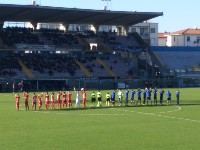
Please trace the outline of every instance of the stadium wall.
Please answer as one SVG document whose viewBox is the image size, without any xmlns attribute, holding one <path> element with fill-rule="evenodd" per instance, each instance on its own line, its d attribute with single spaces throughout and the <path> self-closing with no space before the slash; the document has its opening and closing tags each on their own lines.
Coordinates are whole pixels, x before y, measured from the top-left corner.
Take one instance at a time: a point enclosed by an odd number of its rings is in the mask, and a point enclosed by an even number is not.
<svg viewBox="0 0 200 150">
<path fill-rule="evenodd" d="M 153 51 L 157 51 L 160 52 L 158 51 L 163 52 L 200 52 L 200 46 L 198 47 L 186 47 L 182 46 L 178 47 L 174 47 L 160 46 L 151 46 L 151 48 Z"/>
</svg>

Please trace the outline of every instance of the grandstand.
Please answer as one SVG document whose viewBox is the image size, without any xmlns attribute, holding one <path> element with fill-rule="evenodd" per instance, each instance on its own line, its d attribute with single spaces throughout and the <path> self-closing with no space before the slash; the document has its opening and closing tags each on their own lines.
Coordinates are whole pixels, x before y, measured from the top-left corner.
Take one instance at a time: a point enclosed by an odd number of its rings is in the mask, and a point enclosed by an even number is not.
<svg viewBox="0 0 200 150">
<path fill-rule="evenodd" d="M 147 52 L 148 44 L 145 43 L 137 33 L 128 34 L 128 27 L 134 24 L 162 15 L 164 13 L 144 12 L 127 12 L 117 11 L 95 10 L 90 10 L 63 8 L 23 5 L 12 5 L 0 4 L 0 18 L 1 26 L 0 35 L 1 61 L 0 66 L 1 70 L 0 74 L 0 78 L 3 79 L 0 84 L 4 84 L 4 80 L 9 81 L 9 83 L 24 81 L 28 88 L 33 87 L 41 88 L 44 84 L 48 85 L 55 84 L 55 81 L 61 81 L 60 88 L 77 85 L 79 82 L 79 86 L 86 86 L 86 82 L 88 82 L 88 88 L 95 87 L 94 85 L 99 88 L 99 84 L 104 82 L 108 88 L 112 88 L 118 82 L 125 82 L 125 80 L 145 78 L 145 74 L 139 76 L 138 67 L 142 64 L 139 64 L 139 56 Z M 42 22 L 56 23 L 60 22 L 66 27 L 65 31 L 56 29 L 36 29 L 37 24 Z M 14 21 L 18 22 L 29 21 L 33 26 L 33 28 L 17 27 L 11 27 L 3 28 L 4 21 Z M 94 26 L 95 31 L 87 30 L 79 31 L 81 30 L 71 31 L 67 28 L 70 25 L 65 22 L 73 24 L 90 24 Z M 114 25 L 119 30 L 115 31 L 110 30 L 109 32 L 101 31 L 97 31 L 100 25 Z M 144 68 L 152 76 L 152 65 L 146 62 L 146 66 L 151 68 Z M 89 83 L 93 81 L 97 83 Z"/>
<path fill-rule="evenodd" d="M 200 55 L 200 52 L 199 47 L 152 47 L 153 51 L 160 59 L 164 65 L 172 71 L 174 71 L 177 73 L 186 72 L 190 72 L 190 73 L 195 71 L 194 69 L 195 65 L 199 65 L 200 64 L 200 60 L 198 59 Z M 199 71 L 195 72 L 198 73 L 198 72 Z"/>
</svg>

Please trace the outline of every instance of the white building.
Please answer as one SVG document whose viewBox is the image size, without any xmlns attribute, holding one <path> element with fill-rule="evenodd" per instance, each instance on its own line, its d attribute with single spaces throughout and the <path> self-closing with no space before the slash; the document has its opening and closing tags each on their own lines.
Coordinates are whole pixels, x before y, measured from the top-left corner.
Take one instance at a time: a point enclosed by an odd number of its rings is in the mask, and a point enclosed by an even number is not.
<svg viewBox="0 0 200 150">
<path fill-rule="evenodd" d="M 140 23 L 132 26 L 129 28 L 129 32 L 136 32 L 145 40 L 151 45 L 149 46 L 158 46 L 158 23 L 154 23 L 144 22 L 145 23 Z"/>
<path fill-rule="evenodd" d="M 188 29 L 181 30 L 176 32 L 168 33 L 159 33 L 158 36 L 159 42 L 158 46 L 170 46 L 168 47 L 177 46 L 200 46 L 200 29 L 195 28 L 195 29 L 188 28 Z"/>
<path fill-rule="evenodd" d="M 158 46 L 168 46 L 166 45 L 167 43 L 167 38 L 170 33 L 164 32 L 166 33 L 158 33 Z"/>
</svg>

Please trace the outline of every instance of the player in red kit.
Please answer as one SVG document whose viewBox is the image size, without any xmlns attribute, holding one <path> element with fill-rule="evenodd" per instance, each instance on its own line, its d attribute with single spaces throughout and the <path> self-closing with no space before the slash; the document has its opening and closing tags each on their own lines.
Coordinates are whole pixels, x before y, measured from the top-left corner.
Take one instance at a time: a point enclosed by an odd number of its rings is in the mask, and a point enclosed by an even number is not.
<svg viewBox="0 0 200 150">
<path fill-rule="evenodd" d="M 54 93 L 52 93 L 51 96 L 51 109 L 54 109 Z"/>
<path fill-rule="evenodd" d="M 38 106 L 40 111 L 42 107 L 42 96 L 44 95 L 39 93 L 37 97 L 38 101 Z"/>
<path fill-rule="evenodd" d="M 29 98 L 28 92 L 24 92 L 23 95 L 25 99 L 25 107 L 26 111 L 29 110 L 28 98 Z"/>
<path fill-rule="evenodd" d="M 45 109 L 47 110 L 49 106 L 49 97 L 48 92 L 46 92 L 45 97 Z"/>
<path fill-rule="evenodd" d="M 34 107 L 34 110 L 36 110 L 36 101 L 37 97 L 35 93 L 33 93 L 32 100 L 32 111 Z"/>
<path fill-rule="evenodd" d="M 61 99 L 60 98 L 62 94 L 61 92 L 58 92 L 57 97 L 57 109 L 61 109 Z"/>
<path fill-rule="evenodd" d="M 67 108 L 67 104 L 66 100 L 67 94 L 64 92 L 62 95 L 62 106 L 64 109 L 65 105 Z"/>
<path fill-rule="evenodd" d="M 83 97 L 82 98 L 83 106 L 85 109 L 86 105 L 86 90 L 85 92 L 84 88 L 81 88 L 82 95 Z"/>
<path fill-rule="evenodd" d="M 20 98 L 19 94 L 15 94 L 16 102 L 16 109 L 19 110 Z"/>
<path fill-rule="evenodd" d="M 68 91 L 67 94 L 67 100 L 68 108 L 72 107 L 72 102 L 71 98 L 72 94 Z"/>
</svg>

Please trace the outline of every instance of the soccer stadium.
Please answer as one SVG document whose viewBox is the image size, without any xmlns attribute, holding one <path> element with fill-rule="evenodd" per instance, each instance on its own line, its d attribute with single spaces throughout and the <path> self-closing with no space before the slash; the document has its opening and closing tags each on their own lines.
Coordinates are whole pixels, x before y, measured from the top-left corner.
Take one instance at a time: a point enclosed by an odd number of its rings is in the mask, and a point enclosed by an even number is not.
<svg viewBox="0 0 200 150">
<path fill-rule="evenodd" d="M 150 26 L 149 20 L 165 15 L 161 12 L 113 11 L 105 9 L 98 10 L 43 6 L 37 5 L 34 0 L 32 5 L 0 4 L 0 114 L 0 134 L 0 150 L 29 149 L 53 150 L 62 149 L 98 149 L 121 149 L 126 150 L 130 149 L 147 150 L 196 150 L 200 148 L 199 139 L 200 111 L 199 107 L 200 103 L 199 95 L 200 91 L 200 60 L 199 37 L 193 43 L 192 38 L 186 38 L 186 42 L 196 46 L 158 46 L 158 41 L 149 34 L 153 33 L 158 37 L 158 29 Z M 176 43 L 177 35 L 183 35 L 183 31 L 166 35 Z M 148 24 L 138 32 L 136 28 L 141 23 Z"/>
</svg>

